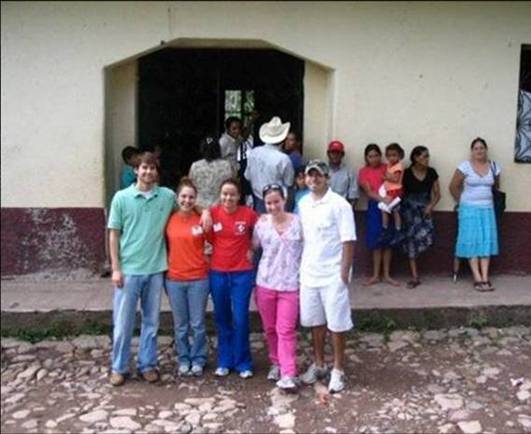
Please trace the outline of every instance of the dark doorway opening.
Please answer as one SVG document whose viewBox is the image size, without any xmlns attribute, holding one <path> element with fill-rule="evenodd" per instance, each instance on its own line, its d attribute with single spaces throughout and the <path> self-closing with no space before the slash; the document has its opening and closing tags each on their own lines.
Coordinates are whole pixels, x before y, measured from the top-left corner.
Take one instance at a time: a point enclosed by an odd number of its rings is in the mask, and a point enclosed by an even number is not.
<svg viewBox="0 0 531 434">
<path fill-rule="evenodd" d="M 179 49 L 167 48 L 139 59 L 138 102 L 138 132 L 139 148 L 148 150 L 159 144 L 161 148 L 161 184 L 174 188 L 179 178 L 187 173 L 191 163 L 201 158 L 198 143 L 205 134 L 221 134 L 224 130 L 224 120 L 231 115 L 239 115 L 246 119 L 254 109 L 259 113 L 253 129 L 255 145 L 259 145 L 258 130 L 260 125 L 276 115 L 284 121 L 290 121 L 293 128 L 302 133 L 303 127 L 303 89 L 304 61 L 275 50 Z"/>
</svg>

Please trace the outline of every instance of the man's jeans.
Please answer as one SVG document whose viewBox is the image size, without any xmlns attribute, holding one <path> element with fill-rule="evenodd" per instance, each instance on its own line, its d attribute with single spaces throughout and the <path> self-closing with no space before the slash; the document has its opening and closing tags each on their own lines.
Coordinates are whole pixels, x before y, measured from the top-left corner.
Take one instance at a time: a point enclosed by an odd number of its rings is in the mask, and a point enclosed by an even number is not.
<svg viewBox="0 0 531 434">
<path fill-rule="evenodd" d="M 255 273 L 253 270 L 245 271 L 226 272 L 210 271 L 210 284 L 215 313 L 215 319 L 218 337 L 217 356 L 218 367 L 233 369 L 239 372 L 252 369 L 252 363 L 249 339 L 249 307 L 253 281 Z"/>
<path fill-rule="evenodd" d="M 113 324 L 112 367 L 113 372 L 123 374 L 129 372 L 130 351 L 131 341 L 134 329 L 136 316 L 136 310 L 139 297 L 142 316 L 140 340 L 137 361 L 137 368 L 141 373 L 157 368 L 157 336 L 159 325 L 161 298 L 163 283 L 163 273 L 141 275 L 124 275 L 124 287 L 114 289 L 113 314 Z"/>
<path fill-rule="evenodd" d="M 179 365 L 197 365 L 202 367 L 206 364 L 207 356 L 206 327 L 205 329 L 205 314 L 209 291 L 209 284 L 208 279 L 181 281 L 166 279 L 166 290 L 171 307 L 173 316 L 175 340 L 178 357 L 177 358 Z M 193 336 L 193 343 L 190 347 L 189 334 L 190 328 Z"/>
</svg>

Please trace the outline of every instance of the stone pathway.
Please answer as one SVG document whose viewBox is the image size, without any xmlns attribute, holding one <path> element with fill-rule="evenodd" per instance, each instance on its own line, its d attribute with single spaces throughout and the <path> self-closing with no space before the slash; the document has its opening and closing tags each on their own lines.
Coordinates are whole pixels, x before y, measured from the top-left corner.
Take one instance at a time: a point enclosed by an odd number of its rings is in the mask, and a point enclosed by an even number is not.
<svg viewBox="0 0 531 434">
<path fill-rule="evenodd" d="M 34 344 L 7 338 L 1 339 L 1 433 L 59 433 L 63 432 L 96 433 L 202 433 L 323 432 L 328 433 L 351 432 L 374 433 L 395 432 L 466 433 L 531 433 L 531 333 L 529 327 L 514 327 L 504 329 L 486 328 L 481 330 L 462 328 L 419 332 L 397 331 L 388 336 L 372 333 L 353 333 L 347 344 L 347 374 L 350 382 L 343 393 L 330 396 L 324 383 L 302 388 L 296 394 L 285 394 L 264 379 L 269 367 L 261 334 L 252 334 L 252 348 L 256 364 L 255 377 L 245 381 L 233 374 L 226 378 L 215 378 L 211 362 L 202 378 L 175 379 L 172 339 L 166 336 L 159 337 L 159 356 L 162 381 L 154 385 L 140 381 L 134 374 L 120 389 L 108 385 L 109 340 L 108 336 L 81 336 L 68 341 L 44 341 Z M 306 367 L 311 353 L 307 335 L 301 333 L 299 345 L 299 366 Z M 210 338 L 211 361 L 215 352 L 215 338 Z"/>
</svg>

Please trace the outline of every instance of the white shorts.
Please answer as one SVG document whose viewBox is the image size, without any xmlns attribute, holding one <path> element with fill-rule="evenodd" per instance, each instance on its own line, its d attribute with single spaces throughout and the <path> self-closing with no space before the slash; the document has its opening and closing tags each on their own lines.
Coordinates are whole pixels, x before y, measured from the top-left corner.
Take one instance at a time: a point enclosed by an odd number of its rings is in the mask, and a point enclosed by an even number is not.
<svg viewBox="0 0 531 434">
<path fill-rule="evenodd" d="M 301 286 L 300 293 L 300 309 L 301 325 L 305 327 L 313 327 L 326 325 L 330 331 L 338 333 L 347 331 L 352 329 L 353 325 L 351 317 L 351 310 L 348 287 L 340 280 L 336 283 L 322 287 L 311 287 Z"/>
</svg>

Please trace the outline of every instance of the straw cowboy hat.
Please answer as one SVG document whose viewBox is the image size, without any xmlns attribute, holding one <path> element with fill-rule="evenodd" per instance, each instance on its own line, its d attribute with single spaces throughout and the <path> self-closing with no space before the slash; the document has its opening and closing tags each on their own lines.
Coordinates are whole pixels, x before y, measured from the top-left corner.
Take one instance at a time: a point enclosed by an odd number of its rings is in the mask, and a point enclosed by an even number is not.
<svg viewBox="0 0 531 434">
<path fill-rule="evenodd" d="M 290 127 L 290 122 L 283 123 L 279 117 L 275 116 L 267 123 L 265 123 L 260 127 L 259 134 L 260 139 L 265 143 L 276 144 L 281 142 L 287 137 Z"/>
</svg>

